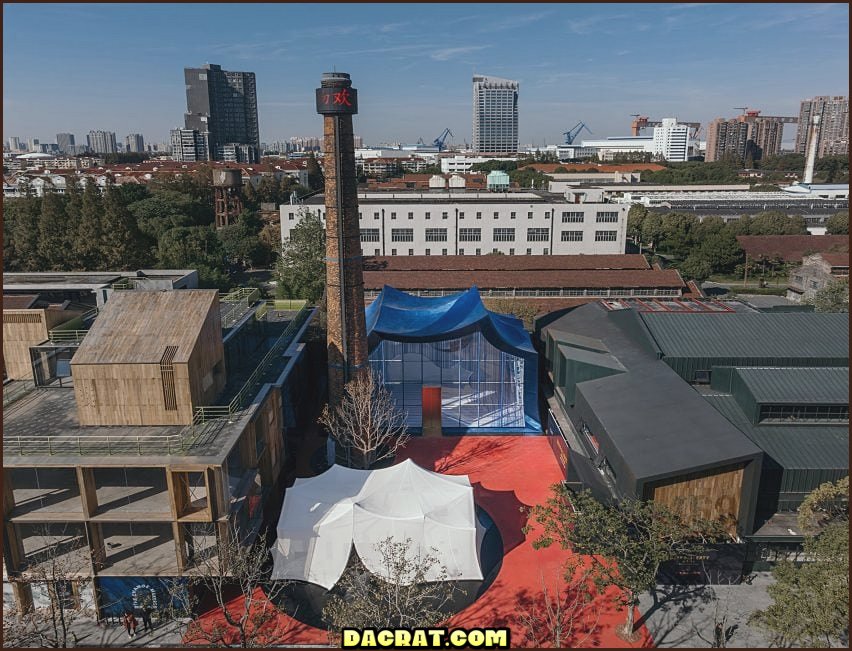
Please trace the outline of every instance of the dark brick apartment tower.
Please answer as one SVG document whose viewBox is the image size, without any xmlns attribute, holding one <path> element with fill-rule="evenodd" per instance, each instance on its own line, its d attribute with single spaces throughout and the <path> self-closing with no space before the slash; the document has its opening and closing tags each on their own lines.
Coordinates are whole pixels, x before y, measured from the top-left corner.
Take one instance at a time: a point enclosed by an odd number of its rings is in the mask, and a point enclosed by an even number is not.
<svg viewBox="0 0 852 651">
<path fill-rule="evenodd" d="M 352 115 L 357 113 L 357 91 L 352 88 L 349 73 L 323 73 L 320 89 L 316 90 L 317 111 L 324 116 L 324 159 L 326 222 L 326 265 L 327 337 L 329 384 L 329 403 L 333 405 L 338 403 L 343 394 L 343 387 L 359 370 L 367 367 L 368 359 L 364 305 L 362 260 L 357 198 L 357 180 L 355 163 Z"/>
</svg>

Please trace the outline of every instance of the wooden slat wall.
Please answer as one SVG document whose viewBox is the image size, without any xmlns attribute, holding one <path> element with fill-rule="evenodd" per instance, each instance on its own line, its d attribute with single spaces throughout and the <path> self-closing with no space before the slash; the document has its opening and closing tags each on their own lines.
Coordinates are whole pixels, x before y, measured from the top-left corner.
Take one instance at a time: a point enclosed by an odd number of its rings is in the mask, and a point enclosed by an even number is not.
<svg viewBox="0 0 852 651">
<path fill-rule="evenodd" d="M 700 517 L 710 519 L 730 519 L 734 524 L 739 517 L 744 468 L 744 463 L 733 466 L 727 466 L 700 473 L 694 473 L 653 483 L 646 487 L 645 496 L 666 505 L 687 517 Z"/>
<path fill-rule="evenodd" d="M 9 378 L 17 380 L 32 379 L 32 366 L 29 352 L 29 348 L 44 342 L 48 336 L 48 330 L 45 309 L 36 310 L 3 310 L 3 354 L 6 373 Z"/>
<path fill-rule="evenodd" d="M 179 367 L 175 368 L 175 381 L 177 410 L 167 410 L 165 406 L 161 371 L 159 363 L 151 364 L 102 365 L 82 364 L 72 365 L 78 419 L 81 425 L 90 426 L 113 425 L 183 425 L 191 423 L 193 410 L 190 402 L 181 399 L 186 395 L 180 391 Z"/>
<path fill-rule="evenodd" d="M 216 399 L 226 384 L 226 377 L 224 369 L 224 349 L 222 341 L 220 312 L 218 306 L 214 306 L 208 313 L 203 325 L 201 332 L 190 355 L 188 365 L 175 365 L 177 378 L 177 369 L 182 366 L 186 369 L 184 376 L 189 383 L 185 390 L 190 401 L 197 406 L 214 404 Z"/>
</svg>

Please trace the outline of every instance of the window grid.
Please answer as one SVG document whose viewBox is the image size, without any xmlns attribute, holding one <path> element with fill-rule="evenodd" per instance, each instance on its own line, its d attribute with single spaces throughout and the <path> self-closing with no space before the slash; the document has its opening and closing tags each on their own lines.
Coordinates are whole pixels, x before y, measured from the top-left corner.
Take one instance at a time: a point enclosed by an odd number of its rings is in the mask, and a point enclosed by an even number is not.
<svg viewBox="0 0 852 651">
<path fill-rule="evenodd" d="M 527 228 L 527 241 L 534 242 L 549 241 L 549 230 L 546 228 Z"/>
<path fill-rule="evenodd" d="M 583 241 L 583 231 L 561 231 L 561 241 L 566 242 L 579 242 Z"/>
<path fill-rule="evenodd" d="M 493 241 L 498 242 L 511 242 L 515 241 L 515 228 L 493 228 Z"/>
<path fill-rule="evenodd" d="M 425 231 L 425 242 L 447 242 L 447 228 L 426 228 Z"/>
<path fill-rule="evenodd" d="M 397 228 L 391 230 L 391 242 L 410 242 L 414 240 L 414 230 L 411 228 L 395 229 Z"/>
<path fill-rule="evenodd" d="M 617 240 L 617 231 L 608 230 L 606 231 L 595 231 L 595 242 L 613 242 Z"/>
</svg>

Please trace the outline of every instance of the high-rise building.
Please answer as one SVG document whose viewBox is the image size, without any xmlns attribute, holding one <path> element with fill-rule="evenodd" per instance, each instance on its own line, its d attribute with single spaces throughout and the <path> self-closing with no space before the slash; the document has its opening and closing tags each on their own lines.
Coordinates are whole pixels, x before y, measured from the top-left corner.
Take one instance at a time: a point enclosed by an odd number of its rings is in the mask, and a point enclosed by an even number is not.
<svg viewBox="0 0 852 651">
<path fill-rule="evenodd" d="M 689 127 L 685 124 L 678 124 L 677 118 L 664 118 L 660 126 L 654 127 L 653 136 L 653 150 L 655 155 L 662 156 L 667 162 L 682 162 L 687 161 L 688 153 Z"/>
<path fill-rule="evenodd" d="M 41 151 L 40 142 L 38 138 L 31 138 L 28 142 L 28 151 L 37 153 Z"/>
<path fill-rule="evenodd" d="M 90 131 L 87 137 L 87 142 L 90 149 L 95 153 L 117 153 L 118 149 L 116 141 L 116 136 L 114 132 L 96 130 L 98 131 Z"/>
<path fill-rule="evenodd" d="M 9 137 L 9 148 L 11 152 L 17 152 L 21 150 L 21 145 L 19 137 Z"/>
<path fill-rule="evenodd" d="M 60 152 L 64 154 L 70 154 L 74 145 L 75 147 L 75 138 L 74 134 L 68 133 L 58 133 L 56 136 L 56 142 Z"/>
<path fill-rule="evenodd" d="M 203 134 L 207 143 L 206 158 L 216 160 L 223 160 L 226 154 L 225 146 L 236 145 L 245 145 L 251 148 L 252 162 L 256 162 L 260 145 L 257 106 L 255 74 L 250 72 L 237 72 L 223 71 L 219 65 L 207 64 L 200 68 L 184 68 L 187 98 L 187 110 L 185 114 L 185 128 Z"/>
<path fill-rule="evenodd" d="M 137 153 L 141 153 L 145 151 L 143 135 L 139 134 L 128 134 L 125 139 L 125 148 L 127 152 Z"/>
<path fill-rule="evenodd" d="M 208 146 L 206 134 L 193 129 L 183 129 L 177 128 L 170 131 L 170 142 L 172 158 L 177 161 L 184 162 L 194 162 L 208 160 Z"/>
<path fill-rule="evenodd" d="M 801 102 L 795 151 L 802 154 L 806 153 L 808 129 L 814 116 L 820 116 L 816 154 L 818 158 L 830 155 L 848 155 L 849 141 L 849 103 L 848 96 L 818 96 L 810 99 L 806 99 Z"/>
<path fill-rule="evenodd" d="M 711 162 L 720 160 L 727 156 L 735 156 L 744 160 L 746 156 L 750 128 L 750 124 L 735 119 L 727 120 L 723 118 L 717 118 L 708 124 L 707 131 L 705 162 Z"/>
<path fill-rule="evenodd" d="M 755 120 L 751 121 L 751 128 L 749 138 L 749 142 L 751 143 L 749 152 L 754 160 L 761 159 L 770 156 L 780 154 L 783 135 L 783 122 L 777 119 L 757 117 Z"/>
<path fill-rule="evenodd" d="M 473 79 L 473 148 L 476 153 L 516 153 L 518 149 L 518 100 L 519 82 L 495 77 L 475 75 Z"/>
</svg>

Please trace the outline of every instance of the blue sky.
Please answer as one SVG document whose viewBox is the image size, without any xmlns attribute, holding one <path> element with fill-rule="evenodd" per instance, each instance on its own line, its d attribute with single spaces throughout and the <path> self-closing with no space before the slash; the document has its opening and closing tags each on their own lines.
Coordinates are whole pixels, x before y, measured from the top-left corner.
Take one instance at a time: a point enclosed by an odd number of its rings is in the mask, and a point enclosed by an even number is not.
<svg viewBox="0 0 852 651">
<path fill-rule="evenodd" d="M 734 107 L 748 106 L 772 115 L 797 115 L 800 100 L 815 95 L 848 95 L 849 61 L 849 8 L 847 4 L 240 4 L 3 4 L 4 138 L 15 135 L 54 142 L 56 132 L 71 131 L 83 143 L 90 128 L 144 134 L 148 142 L 166 141 L 169 129 L 182 124 L 185 99 L 183 68 L 216 62 L 226 69 L 256 72 L 261 136 L 264 141 L 321 133 L 321 122 L 312 101 L 321 73 L 335 68 L 350 73 L 360 96 L 354 130 L 369 142 L 431 140 L 450 126 L 458 144 L 471 139 L 471 73 L 495 75 L 520 80 L 520 142 L 561 142 L 561 133 L 583 120 L 597 137 L 628 134 L 632 113 L 705 122 L 735 115 Z M 786 127 L 784 141 L 793 139 L 795 126 Z"/>
</svg>

